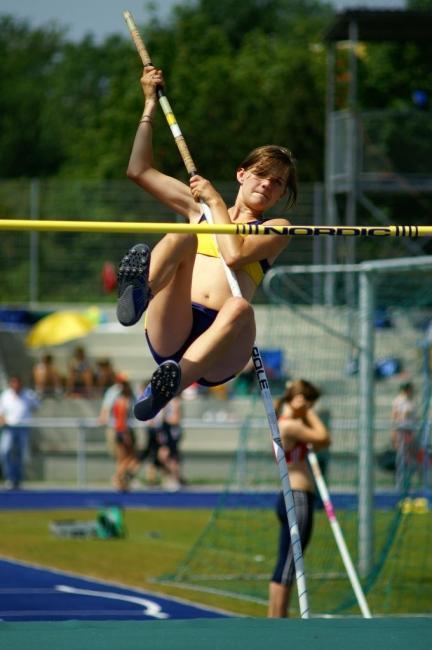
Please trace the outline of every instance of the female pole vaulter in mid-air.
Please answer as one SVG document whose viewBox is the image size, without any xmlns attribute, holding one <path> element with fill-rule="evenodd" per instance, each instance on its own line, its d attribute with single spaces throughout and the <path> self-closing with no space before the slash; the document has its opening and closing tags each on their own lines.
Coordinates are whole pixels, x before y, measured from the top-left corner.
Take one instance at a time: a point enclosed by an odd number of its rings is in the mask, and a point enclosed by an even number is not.
<svg viewBox="0 0 432 650">
<path fill-rule="evenodd" d="M 255 338 L 255 323 L 251 300 L 266 271 L 286 246 L 289 239 L 275 235 L 217 235 L 217 247 L 211 234 L 166 234 L 151 251 L 146 244 L 135 245 L 121 260 L 118 273 L 119 295 L 117 310 L 118 320 L 125 326 L 134 325 L 146 311 L 146 336 L 151 353 L 159 366 L 135 406 L 135 416 L 141 420 L 151 419 L 174 396 L 194 382 L 207 386 L 221 385 L 242 370 L 250 358 Z M 141 83 L 145 98 L 145 105 L 133 145 L 127 175 L 142 188 L 192 224 L 205 220 L 199 201 L 204 201 L 211 210 L 215 224 L 260 223 L 266 211 L 285 196 L 288 207 L 294 206 L 297 196 L 297 178 L 294 158 L 288 149 L 274 145 L 266 145 L 253 150 L 237 168 L 238 193 L 233 206 L 228 208 L 218 192 L 209 181 L 198 175 L 192 176 L 188 185 L 157 170 L 153 165 L 152 131 L 154 114 L 158 103 L 156 89 L 164 85 L 162 71 L 148 64 L 144 69 Z M 233 296 L 220 260 L 218 248 L 229 268 L 235 271 L 243 297 Z M 290 225 L 285 218 L 273 218 L 265 224 Z"/>
</svg>

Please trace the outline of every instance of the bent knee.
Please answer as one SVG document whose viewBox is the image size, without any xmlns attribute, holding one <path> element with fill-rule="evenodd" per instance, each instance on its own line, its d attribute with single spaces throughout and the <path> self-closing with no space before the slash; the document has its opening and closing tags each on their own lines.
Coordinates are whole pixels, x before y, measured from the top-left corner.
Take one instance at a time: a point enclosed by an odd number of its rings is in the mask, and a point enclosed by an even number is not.
<svg viewBox="0 0 432 650">
<path fill-rule="evenodd" d="M 231 297 L 226 302 L 223 308 L 226 316 L 233 321 L 244 324 L 250 323 L 254 324 L 254 311 L 250 303 L 245 299 L 241 297 Z"/>
</svg>

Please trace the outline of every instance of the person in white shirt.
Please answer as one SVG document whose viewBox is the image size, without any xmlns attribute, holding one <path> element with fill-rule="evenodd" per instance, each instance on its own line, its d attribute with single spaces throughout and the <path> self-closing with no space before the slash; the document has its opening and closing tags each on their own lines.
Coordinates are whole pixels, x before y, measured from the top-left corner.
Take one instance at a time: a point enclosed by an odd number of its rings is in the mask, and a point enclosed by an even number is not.
<svg viewBox="0 0 432 650">
<path fill-rule="evenodd" d="M 23 478 L 24 463 L 28 455 L 28 444 L 29 434 L 28 421 L 31 417 L 32 413 L 39 405 L 39 401 L 35 392 L 24 387 L 21 378 L 13 375 L 9 380 L 9 386 L 0 395 L 0 426 L 2 430 L 0 441 L 0 458 L 6 487 L 12 489 L 19 489 Z"/>
</svg>

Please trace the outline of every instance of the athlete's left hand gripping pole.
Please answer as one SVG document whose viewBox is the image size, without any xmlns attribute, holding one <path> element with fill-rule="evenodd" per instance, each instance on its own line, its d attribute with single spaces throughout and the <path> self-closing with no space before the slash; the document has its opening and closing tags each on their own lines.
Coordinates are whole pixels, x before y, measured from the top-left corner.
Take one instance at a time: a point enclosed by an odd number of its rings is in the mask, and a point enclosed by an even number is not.
<svg viewBox="0 0 432 650">
<path fill-rule="evenodd" d="M 254 345 L 252 357 L 272 436 L 273 446 L 279 470 L 286 507 L 294 559 L 300 614 L 302 618 L 309 618 L 309 610 L 304 567 L 303 556 L 292 491 L 289 479 L 285 457 L 272 398 L 262 359 L 258 347 Z M 196 174 L 197 170 L 168 101 L 162 89 L 158 87 L 157 95 L 163 111 L 170 127 L 187 170 L 190 175 Z M 123 15 L 142 61 L 145 66 L 152 63 L 130 11 L 125 11 Z M 236 277 L 232 270 L 228 267 L 221 255 L 221 260 L 223 264 L 231 290 L 234 296 L 241 297 L 241 291 Z M 213 221 L 211 212 L 208 206 L 202 202 L 206 217 L 209 223 Z"/>
</svg>

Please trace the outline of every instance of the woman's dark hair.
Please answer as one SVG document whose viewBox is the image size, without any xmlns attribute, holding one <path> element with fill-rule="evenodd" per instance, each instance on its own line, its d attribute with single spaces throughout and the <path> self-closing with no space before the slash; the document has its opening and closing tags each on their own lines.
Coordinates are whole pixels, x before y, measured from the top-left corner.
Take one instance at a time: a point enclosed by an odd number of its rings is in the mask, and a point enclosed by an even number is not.
<svg viewBox="0 0 432 650">
<path fill-rule="evenodd" d="M 283 405 L 292 401 L 295 396 L 300 394 L 304 396 L 306 400 L 315 403 L 321 395 L 321 391 L 315 386 L 312 383 L 302 379 L 298 379 L 288 383 L 286 386 L 286 390 L 283 396 L 277 400 L 275 407 L 276 415 L 279 416 L 282 410 Z"/>
</svg>

